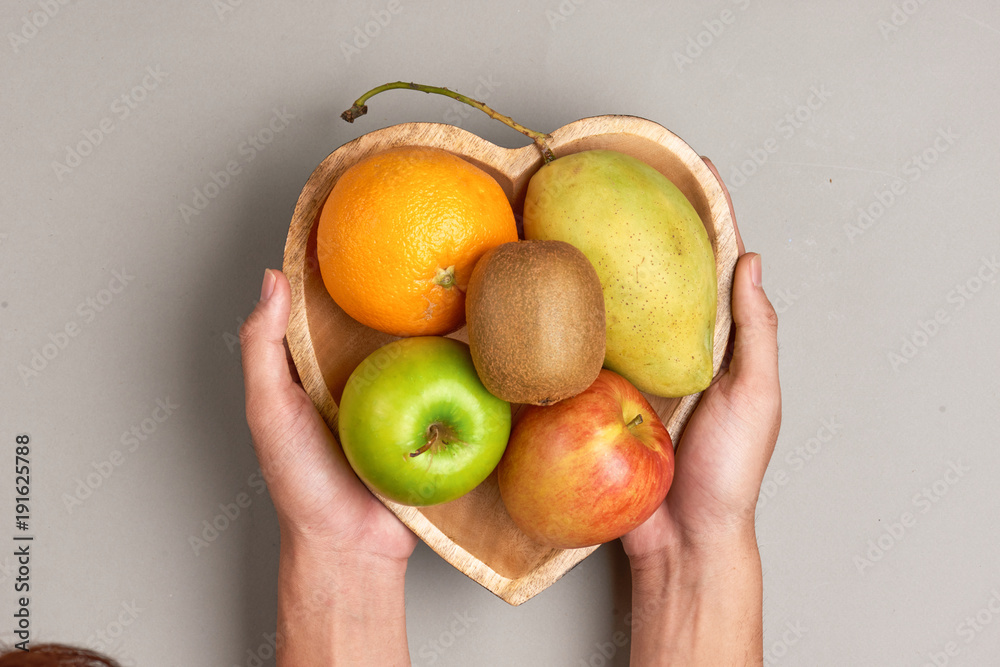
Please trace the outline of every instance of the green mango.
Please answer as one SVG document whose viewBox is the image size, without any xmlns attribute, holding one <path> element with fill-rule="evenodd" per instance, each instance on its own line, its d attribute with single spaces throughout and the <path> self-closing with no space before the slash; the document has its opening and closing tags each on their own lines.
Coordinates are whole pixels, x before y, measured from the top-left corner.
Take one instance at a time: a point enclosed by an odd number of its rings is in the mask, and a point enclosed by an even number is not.
<svg viewBox="0 0 1000 667">
<path fill-rule="evenodd" d="M 717 300 L 717 273 L 712 246 L 700 217 L 682 192 L 660 172 L 634 157 L 609 150 L 590 150 L 560 157 L 540 168 L 529 181 L 523 211 L 524 238 L 565 241 L 580 249 L 593 265 L 602 284 L 606 314 L 606 367 L 622 375 L 641 390 L 663 397 L 683 396 L 704 390 L 713 377 L 713 347 Z"/>
</svg>

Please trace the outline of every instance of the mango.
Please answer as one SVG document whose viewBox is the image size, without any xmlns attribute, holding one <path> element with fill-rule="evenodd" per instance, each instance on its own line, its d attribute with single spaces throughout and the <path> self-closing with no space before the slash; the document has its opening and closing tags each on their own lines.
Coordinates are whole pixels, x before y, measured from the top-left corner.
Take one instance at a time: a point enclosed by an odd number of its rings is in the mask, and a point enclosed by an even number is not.
<svg viewBox="0 0 1000 667">
<path fill-rule="evenodd" d="M 656 169 L 629 155 L 609 150 L 590 150 L 559 157 L 540 168 L 529 181 L 522 213 L 525 239 L 562 240 L 580 249 L 596 269 L 603 290 L 606 315 L 606 351 L 604 366 L 624 376 L 641 390 L 663 397 L 677 397 L 699 392 L 710 384 L 713 374 L 713 347 L 717 300 L 717 278 L 714 252 L 703 222 L 684 194 Z"/>
</svg>

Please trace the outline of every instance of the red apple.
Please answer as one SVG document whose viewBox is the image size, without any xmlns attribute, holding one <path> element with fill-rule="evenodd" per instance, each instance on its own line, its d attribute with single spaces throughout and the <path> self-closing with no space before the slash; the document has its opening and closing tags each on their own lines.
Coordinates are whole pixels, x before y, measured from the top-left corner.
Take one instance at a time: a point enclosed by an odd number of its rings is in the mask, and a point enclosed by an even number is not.
<svg viewBox="0 0 1000 667">
<path fill-rule="evenodd" d="M 498 468 L 498 482 L 502 499 L 514 523 L 534 541 L 556 548 L 579 548 L 599 544 L 618 538 L 644 522 L 664 500 L 673 478 L 674 454 L 670 435 L 649 403 L 630 382 L 613 372 L 603 368 L 594 383 L 580 394 L 549 406 L 525 406 L 520 419 L 512 430 L 508 446 Z"/>
</svg>

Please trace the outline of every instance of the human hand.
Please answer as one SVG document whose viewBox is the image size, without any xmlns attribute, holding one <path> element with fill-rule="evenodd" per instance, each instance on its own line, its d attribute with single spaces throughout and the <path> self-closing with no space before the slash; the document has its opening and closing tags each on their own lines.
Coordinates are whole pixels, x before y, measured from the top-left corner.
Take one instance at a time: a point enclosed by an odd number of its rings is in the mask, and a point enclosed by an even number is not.
<svg viewBox="0 0 1000 667">
<path fill-rule="evenodd" d="M 684 431 L 676 450 L 675 476 L 667 499 L 648 521 L 622 538 L 625 550 L 634 563 L 665 549 L 703 545 L 707 547 L 717 540 L 745 538 L 753 533 L 755 509 L 761 483 L 777 438 L 781 416 L 781 402 L 778 372 L 777 337 L 777 317 L 761 286 L 760 255 L 745 252 L 737 227 L 737 242 L 741 256 L 735 269 L 732 299 L 732 310 L 735 327 L 731 342 L 731 355 L 709 388 L 705 390 Z M 706 162 L 718 178 L 715 167 L 706 158 Z"/>
<path fill-rule="evenodd" d="M 759 490 L 778 435 L 781 413 L 777 344 L 777 317 L 761 286 L 760 255 L 746 253 L 737 227 L 737 244 L 741 256 L 735 268 L 732 301 L 734 328 L 731 338 L 731 352 L 711 386 L 705 390 L 682 435 L 676 450 L 674 481 L 664 502 L 646 522 L 621 538 L 632 568 L 633 594 L 631 664 L 635 665 L 760 665 L 762 660 L 762 576 L 754 522 Z M 722 184 L 715 166 L 704 160 Z"/>
<path fill-rule="evenodd" d="M 291 298 L 289 282 L 280 271 L 266 270 L 258 305 L 242 326 L 240 334 L 246 392 L 247 418 L 258 459 L 278 516 L 281 538 L 278 586 L 278 665 L 379 664 L 409 664 L 405 627 L 404 582 L 406 564 L 418 539 L 361 483 L 349 465 L 334 436 L 295 377 L 283 340 L 289 318 Z"/>
<path fill-rule="evenodd" d="M 282 272 L 268 269 L 265 274 L 260 302 L 241 328 L 240 333 L 246 391 L 247 418 L 259 462 L 278 515 L 283 537 L 329 551 L 347 551 L 399 560 L 408 559 L 418 539 L 357 479 L 329 428 L 300 384 L 293 379 L 293 368 L 283 341 L 290 313 L 290 286 Z"/>
</svg>

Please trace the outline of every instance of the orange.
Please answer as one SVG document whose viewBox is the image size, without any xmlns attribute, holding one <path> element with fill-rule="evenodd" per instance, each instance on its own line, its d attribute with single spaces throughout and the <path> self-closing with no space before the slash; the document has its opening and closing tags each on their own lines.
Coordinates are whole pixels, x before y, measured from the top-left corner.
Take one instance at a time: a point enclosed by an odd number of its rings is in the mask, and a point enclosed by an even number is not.
<svg viewBox="0 0 1000 667">
<path fill-rule="evenodd" d="M 317 233 L 317 254 L 323 282 L 335 302 L 352 318 L 370 327 L 398 336 L 435 335 L 451 332 L 464 324 L 465 290 L 475 264 L 488 249 L 518 239 L 515 219 L 509 203 L 500 185 L 482 169 L 442 149 L 423 147 L 397 147 L 364 159 L 343 172 L 321 210 Z"/>
</svg>

